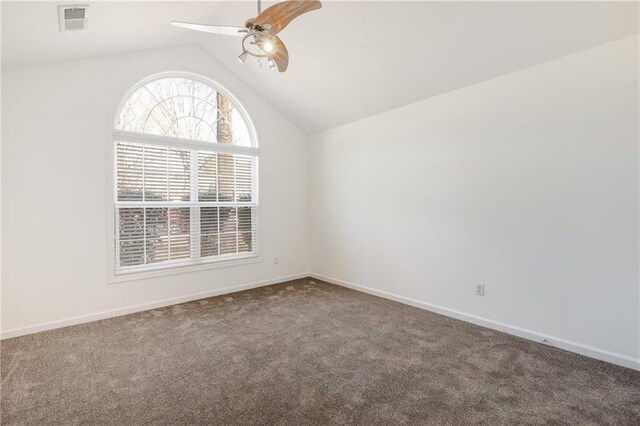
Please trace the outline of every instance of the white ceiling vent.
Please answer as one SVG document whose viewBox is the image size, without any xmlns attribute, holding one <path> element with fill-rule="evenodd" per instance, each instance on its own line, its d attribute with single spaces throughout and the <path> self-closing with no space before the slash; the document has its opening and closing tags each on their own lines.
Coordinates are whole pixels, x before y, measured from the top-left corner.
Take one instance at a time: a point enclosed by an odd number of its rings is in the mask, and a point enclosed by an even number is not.
<svg viewBox="0 0 640 426">
<path fill-rule="evenodd" d="M 59 25 L 60 31 L 81 30 L 86 29 L 87 23 L 87 16 L 86 16 L 88 5 L 73 5 L 69 6 L 59 6 Z"/>
</svg>

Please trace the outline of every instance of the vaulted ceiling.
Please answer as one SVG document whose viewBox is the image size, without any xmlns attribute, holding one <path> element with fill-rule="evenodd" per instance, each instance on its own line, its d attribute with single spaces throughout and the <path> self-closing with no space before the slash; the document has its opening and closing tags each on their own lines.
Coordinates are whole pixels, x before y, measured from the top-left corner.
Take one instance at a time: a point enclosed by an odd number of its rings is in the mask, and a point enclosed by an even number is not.
<svg viewBox="0 0 640 426">
<path fill-rule="evenodd" d="M 638 3 L 634 2 L 352 2 L 324 1 L 322 9 L 299 17 L 281 33 L 291 58 L 288 72 L 277 73 L 250 60 L 241 65 L 236 59 L 240 51 L 240 39 L 194 32 L 169 26 L 170 20 L 239 25 L 256 14 L 256 3 L 236 1 L 232 2 L 90 2 L 88 30 L 62 33 L 58 31 L 57 2 L 2 2 L 2 67 L 8 69 L 190 43 L 198 44 L 305 131 L 311 133 L 333 127 L 560 57 L 638 33 Z"/>
</svg>

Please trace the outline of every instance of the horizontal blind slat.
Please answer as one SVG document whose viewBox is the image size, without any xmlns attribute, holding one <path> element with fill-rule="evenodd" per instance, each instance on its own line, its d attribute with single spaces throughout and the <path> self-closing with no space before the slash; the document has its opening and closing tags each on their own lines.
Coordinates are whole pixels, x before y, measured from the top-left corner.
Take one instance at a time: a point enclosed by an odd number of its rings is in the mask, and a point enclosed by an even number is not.
<svg viewBox="0 0 640 426">
<path fill-rule="evenodd" d="M 154 267 L 159 264 L 172 264 L 178 260 L 182 263 L 197 263 L 203 259 L 228 258 L 257 252 L 257 179 L 256 172 L 257 158 L 253 156 L 203 151 L 192 151 L 173 147 L 140 145 L 129 142 L 120 142 L 116 144 L 117 228 L 115 240 L 116 245 L 117 269 Z M 196 187 L 197 200 L 191 200 L 191 155 L 196 155 L 198 165 Z M 190 213 L 192 208 L 196 208 L 198 213 L 197 233 L 192 231 Z M 192 258 L 191 245 L 194 237 L 199 243 L 199 259 Z"/>
</svg>

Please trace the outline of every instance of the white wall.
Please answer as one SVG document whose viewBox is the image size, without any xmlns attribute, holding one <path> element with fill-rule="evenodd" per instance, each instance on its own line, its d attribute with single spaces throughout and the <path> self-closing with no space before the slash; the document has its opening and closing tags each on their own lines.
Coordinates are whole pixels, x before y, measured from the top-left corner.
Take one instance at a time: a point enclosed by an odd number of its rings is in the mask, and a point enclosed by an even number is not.
<svg viewBox="0 0 640 426">
<path fill-rule="evenodd" d="M 569 348 L 637 368 L 640 348 L 638 129 L 638 37 L 630 37 L 314 135 L 310 144 L 311 195 L 310 212 L 311 270 L 318 275 L 457 311 L 464 317 L 518 333 L 518 328 L 556 339 Z M 475 282 L 485 282 L 486 297 L 474 296 Z"/>
<path fill-rule="evenodd" d="M 127 312 L 128 307 L 259 282 L 279 281 L 308 271 L 306 168 L 307 136 L 205 53 L 193 45 L 3 72 L 2 117 L 2 329 L 4 337 L 86 319 L 65 320 L 106 311 Z M 107 285 L 107 202 L 111 189 L 107 187 L 107 153 L 111 146 L 109 131 L 118 103 L 130 87 L 151 74 L 171 70 L 191 71 L 206 76 L 222 85 L 238 98 L 254 121 L 260 143 L 260 223 L 262 262 L 258 263 L 116 284 Z M 278 256 L 279 265 L 273 265 L 272 258 Z"/>
<path fill-rule="evenodd" d="M 640 331 L 638 164 L 638 37 L 615 42 L 430 99 L 312 136 L 309 146 L 308 137 L 201 50 L 187 46 L 2 72 L 2 337 L 10 336 L 160 304 L 197 294 L 212 294 L 230 287 L 277 281 L 312 271 L 326 277 L 451 310 L 472 321 L 480 318 L 519 334 L 551 336 L 555 344 L 630 366 L 639 367 Z M 112 116 L 122 96 L 135 83 L 148 75 L 169 70 L 193 71 L 219 82 L 240 100 L 254 120 L 261 148 L 260 173 L 262 263 L 108 285 L 107 280 L 107 157 Z M 473 296 L 475 281 L 486 283 L 486 297 Z"/>
</svg>

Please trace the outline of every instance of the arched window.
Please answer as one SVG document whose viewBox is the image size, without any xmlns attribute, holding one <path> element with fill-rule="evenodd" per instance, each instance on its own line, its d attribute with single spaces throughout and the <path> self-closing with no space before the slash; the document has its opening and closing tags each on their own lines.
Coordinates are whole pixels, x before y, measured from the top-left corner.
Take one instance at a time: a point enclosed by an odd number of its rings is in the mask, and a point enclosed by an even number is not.
<svg viewBox="0 0 640 426">
<path fill-rule="evenodd" d="M 114 242 L 116 275 L 235 259 L 257 255 L 257 171 L 258 153 L 253 128 L 245 112 L 231 96 L 207 80 L 189 75 L 164 75 L 149 79 L 136 86 L 125 100 L 116 119 L 114 134 L 115 165 L 114 188 L 115 223 Z"/>
</svg>

